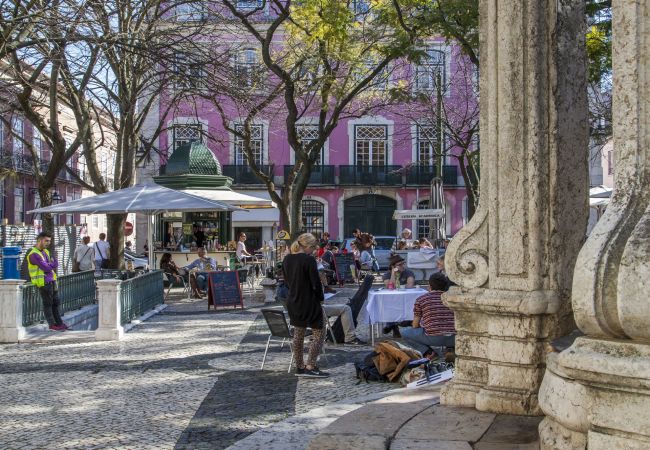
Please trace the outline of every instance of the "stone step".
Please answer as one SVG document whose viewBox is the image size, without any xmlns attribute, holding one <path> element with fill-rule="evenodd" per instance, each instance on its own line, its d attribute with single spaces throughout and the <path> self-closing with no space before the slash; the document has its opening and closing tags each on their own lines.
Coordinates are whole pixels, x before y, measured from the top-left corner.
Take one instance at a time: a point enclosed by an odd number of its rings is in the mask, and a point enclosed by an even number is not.
<svg viewBox="0 0 650 450">
<path fill-rule="evenodd" d="M 439 388 L 428 390 L 424 389 L 402 392 L 365 405 L 338 418 L 323 429 L 309 443 L 308 450 L 346 450 L 352 448 L 360 448 L 390 450 L 539 450 L 538 426 L 543 417 L 504 415 L 482 412 L 469 408 L 441 406 L 438 402 Z"/>
</svg>

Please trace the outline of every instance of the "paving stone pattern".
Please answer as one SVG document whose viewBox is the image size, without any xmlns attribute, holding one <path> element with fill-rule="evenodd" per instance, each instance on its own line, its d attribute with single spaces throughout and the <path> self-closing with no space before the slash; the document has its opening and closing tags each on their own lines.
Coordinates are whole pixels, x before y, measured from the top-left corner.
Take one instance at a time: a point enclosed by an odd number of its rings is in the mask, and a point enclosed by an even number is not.
<svg viewBox="0 0 650 450">
<path fill-rule="evenodd" d="M 372 383 L 357 384 L 351 363 L 371 349 L 363 346 L 327 346 L 327 357 L 318 364 L 332 372 L 332 378 L 324 380 L 299 379 L 286 372 L 290 356 L 287 345 L 281 352 L 276 345 L 269 355 L 264 372 L 258 370 L 268 332 L 259 312 L 259 304 L 248 304 L 246 310 L 230 309 L 208 312 L 205 301 L 173 301 L 166 310 L 130 331 L 121 342 L 61 342 L 0 345 L 0 377 L 3 387 L 0 394 L 0 449 L 104 449 L 109 448 L 148 449 L 222 449 L 262 428 L 293 415 L 352 396 L 365 395 L 396 388 L 393 384 Z"/>
</svg>

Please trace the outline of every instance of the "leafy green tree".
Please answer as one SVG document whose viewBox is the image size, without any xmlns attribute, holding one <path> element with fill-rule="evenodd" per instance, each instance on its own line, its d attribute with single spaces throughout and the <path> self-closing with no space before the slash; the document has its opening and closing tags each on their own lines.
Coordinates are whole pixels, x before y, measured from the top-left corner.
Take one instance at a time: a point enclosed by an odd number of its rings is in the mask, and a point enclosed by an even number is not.
<svg viewBox="0 0 650 450">
<path fill-rule="evenodd" d="M 328 137 L 343 118 L 358 117 L 377 111 L 391 101 L 390 91 L 404 86 L 387 87 L 384 82 L 391 71 L 397 71 L 401 62 L 417 58 L 419 41 L 431 35 L 431 29 L 424 17 L 429 1 L 417 0 L 394 1 L 374 0 L 366 2 L 331 0 L 276 0 L 262 1 L 257 8 L 242 10 L 235 1 L 223 0 L 221 4 L 225 9 L 219 21 L 232 25 L 234 36 L 259 50 L 261 67 L 253 73 L 242 73 L 232 68 L 232 58 L 241 50 L 236 43 L 227 53 L 220 48 L 213 51 L 220 55 L 230 55 L 227 61 L 216 62 L 218 58 L 212 56 L 206 88 L 201 95 L 210 100 L 221 114 L 223 127 L 241 142 L 240 147 L 248 165 L 265 186 L 280 210 L 282 220 L 294 236 L 302 231 L 301 201 L 307 187 L 312 170 Z M 270 117 L 285 121 L 289 144 L 295 156 L 295 165 L 286 175 L 281 195 L 277 193 L 272 174 L 263 171 L 257 159 L 251 137 L 252 127 L 256 120 Z M 316 137 L 308 141 L 301 138 L 300 129 L 301 119 L 306 116 L 318 117 L 314 124 L 317 129 Z M 239 125 L 232 124 L 232 104 L 242 118 Z"/>
</svg>

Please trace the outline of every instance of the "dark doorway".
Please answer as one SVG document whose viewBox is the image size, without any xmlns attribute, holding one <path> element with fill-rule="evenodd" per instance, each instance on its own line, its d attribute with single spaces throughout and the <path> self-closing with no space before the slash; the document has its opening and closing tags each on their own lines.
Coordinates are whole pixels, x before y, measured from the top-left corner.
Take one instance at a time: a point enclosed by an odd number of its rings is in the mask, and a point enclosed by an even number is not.
<svg viewBox="0 0 650 450">
<path fill-rule="evenodd" d="M 245 241 L 246 249 L 248 252 L 252 254 L 262 247 L 262 227 L 235 227 L 235 240 L 238 241 L 239 234 L 242 232 L 246 234 L 247 240 Z"/>
<path fill-rule="evenodd" d="M 344 201 L 344 225 L 345 237 L 351 237 L 353 228 L 359 228 L 364 232 L 368 232 L 376 236 L 395 236 L 396 232 L 396 223 L 392 218 L 394 212 L 396 208 L 396 200 L 380 195 L 363 195 L 361 196 L 353 197 Z"/>
</svg>

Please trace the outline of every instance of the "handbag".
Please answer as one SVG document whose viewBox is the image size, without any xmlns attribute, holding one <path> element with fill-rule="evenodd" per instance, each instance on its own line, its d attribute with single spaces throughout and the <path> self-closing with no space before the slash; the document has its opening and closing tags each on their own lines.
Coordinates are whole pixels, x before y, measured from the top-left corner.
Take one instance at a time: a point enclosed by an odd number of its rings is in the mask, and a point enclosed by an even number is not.
<svg viewBox="0 0 650 450">
<path fill-rule="evenodd" d="M 99 253 L 101 258 L 100 268 L 103 269 L 108 269 L 109 267 L 109 260 L 105 258 L 104 257 L 96 242 L 95 244 L 95 247 Z"/>
</svg>

